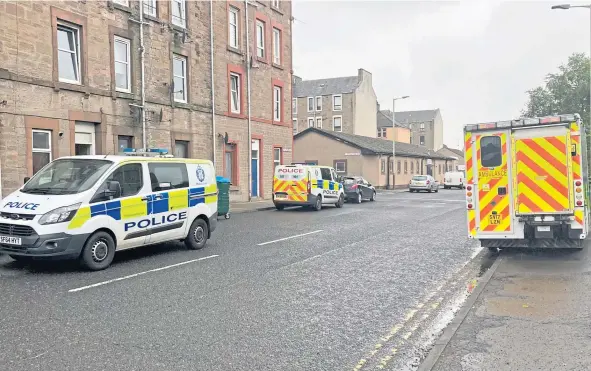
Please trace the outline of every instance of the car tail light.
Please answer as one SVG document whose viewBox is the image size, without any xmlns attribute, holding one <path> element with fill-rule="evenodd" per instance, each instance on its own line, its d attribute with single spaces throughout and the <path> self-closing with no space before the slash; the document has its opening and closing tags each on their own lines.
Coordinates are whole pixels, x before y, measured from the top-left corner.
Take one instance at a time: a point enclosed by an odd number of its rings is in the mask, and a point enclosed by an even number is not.
<svg viewBox="0 0 591 371">
<path fill-rule="evenodd" d="M 472 209 L 473 205 L 472 204 L 468 204 L 467 207 L 468 209 Z"/>
<path fill-rule="evenodd" d="M 467 197 L 471 197 L 472 196 L 472 192 L 467 192 L 466 195 Z"/>
<path fill-rule="evenodd" d="M 460 180 L 460 184 L 462 182 L 462 178 L 460 178 L 459 182 Z"/>
<path fill-rule="evenodd" d="M 575 185 L 578 187 L 580 187 L 582 183 L 580 182 L 582 181 L 579 180 L 575 181 Z"/>
<path fill-rule="evenodd" d="M 582 206 L 583 204 L 583 202 L 579 200 L 579 201 L 576 202 L 577 206 Z"/>
<path fill-rule="evenodd" d="M 583 190 L 581 186 L 582 184 L 582 180 L 578 179 L 574 181 L 575 187 L 574 194 L 576 201 L 575 205 L 578 207 L 583 206 L 584 202 L 583 199 L 584 199 L 583 194 Z"/>
<path fill-rule="evenodd" d="M 430 183 L 429 179 L 428 181 L 427 179 L 426 184 L 429 185 Z"/>
<path fill-rule="evenodd" d="M 356 189 L 359 187 L 357 186 L 359 185 L 355 184 L 351 186 L 351 189 Z"/>
<path fill-rule="evenodd" d="M 470 185 L 469 184 L 466 188 L 467 191 L 471 191 L 472 190 L 472 186 Z"/>
</svg>

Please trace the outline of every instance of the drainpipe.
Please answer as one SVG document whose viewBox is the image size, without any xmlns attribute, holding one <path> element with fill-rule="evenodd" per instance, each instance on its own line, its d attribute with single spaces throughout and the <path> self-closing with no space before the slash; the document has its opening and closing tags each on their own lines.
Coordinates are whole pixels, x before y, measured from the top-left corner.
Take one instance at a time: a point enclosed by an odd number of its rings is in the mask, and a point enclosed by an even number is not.
<svg viewBox="0 0 591 371">
<path fill-rule="evenodd" d="M 140 48 L 141 78 L 141 109 L 142 131 L 142 142 L 145 151 L 148 147 L 147 142 L 147 134 L 145 112 L 145 49 L 144 45 L 143 14 L 143 1 L 139 1 L 139 10 L 140 40 Z"/>
<path fill-rule="evenodd" d="M 390 168 L 389 163 L 390 165 L 390 160 L 392 157 L 392 155 L 389 155 L 386 157 L 387 161 L 386 168 L 387 180 L 386 185 L 386 189 L 389 189 L 390 185 Z M 391 170 L 394 170 L 394 165 L 396 164 L 393 164 L 393 169 Z"/>
<path fill-rule="evenodd" d="M 216 142 L 217 138 L 216 133 L 215 108 L 215 96 L 214 73 L 214 38 L 213 15 L 213 0 L 210 0 L 210 54 L 211 76 L 211 93 L 212 115 L 212 152 L 213 150 L 212 160 L 214 167 L 214 172 L 216 168 Z"/>
<path fill-rule="evenodd" d="M 248 200 L 250 203 L 252 196 L 252 149 L 251 126 L 251 97 L 250 74 L 250 45 L 248 7 L 248 0 L 244 0 L 245 10 L 245 17 L 246 39 L 246 64 L 247 86 L 247 105 L 248 139 L 248 185 Z M 261 152 L 259 148 L 259 158 Z"/>
</svg>

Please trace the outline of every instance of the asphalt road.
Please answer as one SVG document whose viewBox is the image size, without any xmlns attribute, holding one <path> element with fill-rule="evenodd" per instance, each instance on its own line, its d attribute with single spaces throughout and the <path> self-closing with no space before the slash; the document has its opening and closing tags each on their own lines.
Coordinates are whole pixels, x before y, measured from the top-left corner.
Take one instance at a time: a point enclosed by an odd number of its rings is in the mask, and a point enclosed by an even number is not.
<svg viewBox="0 0 591 371">
<path fill-rule="evenodd" d="M 458 304 L 469 280 L 491 264 L 489 252 L 476 254 L 475 246 L 466 239 L 464 193 L 459 190 L 442 190 L 434 194 L 380 193 L 377 201 L 345 205 L 342 209 L 328 208 L 318 212 L 300 209 L 234 214 L 230 220 L 221 220 L 213 238 L 204 250 L 188 251 L 180 244 L 159 245 L 119 253 L 110 269 L 99 272 L 84 272 L 69 264 L 20 265 L 6 256 L 0 256 L 0 370 L 295 370 L 406 369 L 414 364 Z"/>
</svg>

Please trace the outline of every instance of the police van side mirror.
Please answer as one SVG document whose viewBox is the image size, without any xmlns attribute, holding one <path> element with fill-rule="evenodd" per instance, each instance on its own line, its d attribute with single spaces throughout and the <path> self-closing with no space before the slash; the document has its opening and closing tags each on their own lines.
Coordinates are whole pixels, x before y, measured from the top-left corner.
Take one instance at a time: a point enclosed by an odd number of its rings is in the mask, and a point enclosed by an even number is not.
<svg viewBox="0 0 591 371">
<path fill-rule="evenodd" d="M 26 184 L 30 179 L 30 177 L 25 177 L 24 180 L 24 184 Z"/>
<path fill-rule="evenodd" d="M 105 196 L 110 197 L 119 198 L 121 195 L 121 186 L 119 182 L 117 181 L 108 181 L 107 184 L 107 189 L 105 192 Z"/>
</svg>

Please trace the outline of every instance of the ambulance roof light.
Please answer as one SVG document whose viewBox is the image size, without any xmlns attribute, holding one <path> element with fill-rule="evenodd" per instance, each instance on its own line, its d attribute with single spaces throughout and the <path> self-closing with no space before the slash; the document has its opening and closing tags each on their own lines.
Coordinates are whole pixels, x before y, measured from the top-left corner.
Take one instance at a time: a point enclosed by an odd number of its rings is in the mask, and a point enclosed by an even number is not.
<svg viewBox="0 0 591 371">
<path fill-rule="evenodd" d="M 561 122 L 561 120 L 560 116 L 549 116 L 547 117 L 543 117 L 539 119 L 540 124 L 553 123 L 557 123 Z"/>
<path fill-rule="evenodd" d="M 497 122 L 496 124 L 498 128 L 506 128 L 511 127 L 512 123 L 512 121 L 499 121 L 501 122 Z"/>
<path fill-rule="evenodd" d="M 523 125 L 527 126 L 528 125 L 536 125 L 540 123 L 540 119 L 538 118 L 527 118 L 522 120 L 523 121 Z"/>
<path fill-rule="evenodd" d="M 478 129 L 494 129 L 496 127 L 496 123 L 492 122 L 493 123 L 484 123 L 478 124 Z"/>
<path fill-rule="evenodd" d="M 571 122 L 576 121 L 577 117 L 576 118 L 576 114 L 568 114 L 566 115 L 561 115 L 560 118 L 562 122 Z"/>
</svg>

